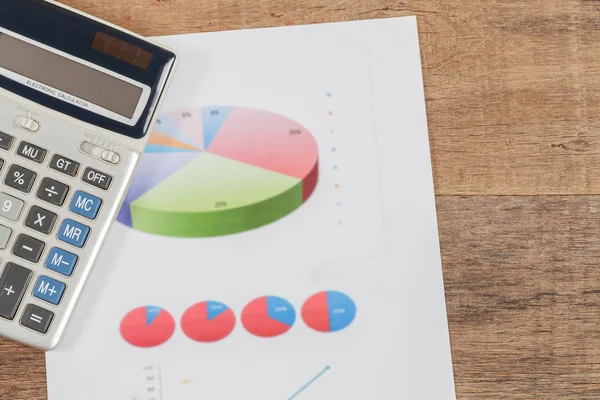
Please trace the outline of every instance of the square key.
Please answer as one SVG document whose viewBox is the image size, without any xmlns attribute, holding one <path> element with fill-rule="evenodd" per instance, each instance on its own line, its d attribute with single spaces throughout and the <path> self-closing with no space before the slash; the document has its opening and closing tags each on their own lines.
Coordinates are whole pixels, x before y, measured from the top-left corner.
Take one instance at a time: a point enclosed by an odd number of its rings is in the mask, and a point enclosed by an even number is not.
<svg viewBox="0 0 600 400">
<path fill-rule="evenodd" d="M 49 164 L 49 168 L 50 168 L 73 177 L 76 176 L 80 166 L 80 164 L 72 160 L 62 156 L 56 153 L 52 158 Z"/>
<path fill-rule="evenodd" d="M 25 158 L 38 163 L 42 163 L 44 160 L 47 153 L 46 150 L 27 142 L 23 141 L 19 144 L 16 153 L 20 156 Z"/>
<path fill-rule="evenodd" d="M 45 264 L 46 268 L 66 276 L 71 276 L 78 259 L 78 256 L 62 249 L 55 247 L 53 247 L 50 251 L 46 259 Z"/>
<path fill-rule="evenodd" d="M 80 248 L 84 246 L 90 231 L 90 228 L 84 225 L 74 221 L 70 219 L 65 219 L 62 223 L 57 236 L 58 240 L 66 243 Z"/>
<path fill-rule="evenodd" d="M 25 193 L 29 193 L 30 192 L 37 175 L 36 173 L 30 170 L 15 164 L 12 164 L 10 167 L 4 180 L 5 185 Z"/>
<path fill-rule="evenodd" d="M 21 325 L 43 334 L 47 333 L 54 316 L 52 312 L 33 304 L 28 304 L 21 318 Z"/>
<path fill-rule="evenodd" d="M 70 205 L 69 210 L 74 213 L 80 215 L 89 219 L 95 219 L 102 203 L 102 200 L 99 198 L 82 191 L 76 191 Z"/>
<path fill-rule="evenodd" d="M 38 262 L 45 247 L 45 243 L 39 240 L 24 234 L 20 234 L 17 238 L 13 247 L 12 251 L 15 256 L 19 257 L 31 262 L 36 263 Z"/>
<path fill-rule="evenodd" d="M 17 221 L 20 216 L 22 210 L 24 206 L 24 201 L 9 195 L 5 193 L 0 193 L 0 216 L 7 219 L 11 221 Z"/>
<path fill-rule="evenodd" d="M 12 230 L 6 226 L 0 225 L 0 250 L 2 250 L 6 249 L 9 240 L 12 234 Z"/>
<path fill-rule="evenodd" d="M 25 226 L 45 234 L 50 234 L 56 222 L 57 218 L 57 214 L 56 214 L 37 206 L 32 206 L 25 220 Z"/>
<path fill-rule="evenodd" d="M 69 190 L 69 186 L 50 178 L 45 177 L 42 181 L 37 191 L 36 195 L 39 199 L 50 203 L 59 207 L 63 205 L 66 198 Z"/>
<path fill-rule="evenodd" d="M 66 285 L 63 283 L 43 275 L 38 277 L 37 281 L 33 289 L 33 296 L 40 299 L 52 304 L 57 305 L 59 304 L 64 292 Z"/>
<path fill-rule="evenodd" d="M 0 280 L 0 317 L 11 320 L 13 319 L 24 294 L 26 290 L 32 275 L 32 271 L 13 263 L 10 262 L 6 264 Z"/>
<path fill-rule="evenodd" d="M 14 140 L 14 137 L 3 132 L 0 132 L 0 149 L 8 151 L 11 147 Z"/>
</svg>

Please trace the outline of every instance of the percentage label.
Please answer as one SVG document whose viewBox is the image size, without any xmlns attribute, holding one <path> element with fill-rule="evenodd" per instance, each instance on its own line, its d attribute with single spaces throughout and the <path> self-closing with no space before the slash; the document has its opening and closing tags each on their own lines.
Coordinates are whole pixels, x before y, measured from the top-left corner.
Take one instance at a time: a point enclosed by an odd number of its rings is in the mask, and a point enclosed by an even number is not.
<svg viewBox="0 0 600 400">
<path fill-rule="evenodd" d="M 344 309 L 334 309 L 332 310 L 333 314 L 341 314 L 346 313 L 346 310 Z"/>
<path fill-rule="evenodd" d="M 184 112 L 183 114 L 182 112 L 182 117 L 185 118 L 189 118 L 191 117 L 191 113 L 189 112 Z"/>
<path fill-rule="evenodd" d="M 14 172 L 13 177 L 15 178 L 13 182 L 20 184 L 18 185 L 23 185 L 25 182 L 23 176 L 24 178 L 24 174 L 17 171 L 18 172 Z"/>
<path fill-rule="evenodd" d="M 289 135 L 295 136 L 297 135 L 301 135 L 302 133 L 303 132 L 299 129 L 290 129 L 289 131 Z"/>
<path fill-rule="evenodd" d="M 215 208 L 222 208 L 227 207 L 227 202 L 223 201 L 218 201 L 216 202 L 215 203 Z"/>
<path fill-rule="evenodd" d="M 211 116 L 217 116 L 219 115 L 219 111 L 217 110 L 211 110 L 210 113 Z"/>
<path fill-rule="evenodd" d="M 277 312 L 283 312 L 288 311 L 288 308 L 286 307 L 276 307 L 274 311 Z"/>
</svg>

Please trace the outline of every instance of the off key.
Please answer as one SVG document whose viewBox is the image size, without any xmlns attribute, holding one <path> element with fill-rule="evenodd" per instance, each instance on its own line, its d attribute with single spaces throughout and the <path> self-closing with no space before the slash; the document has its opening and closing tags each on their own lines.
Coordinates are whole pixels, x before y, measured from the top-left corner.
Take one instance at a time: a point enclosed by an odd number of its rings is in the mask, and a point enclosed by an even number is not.
<svg viewBox="0 0 600 400">
<path fill-rule="evenodd" d="M 112 177 L 100 171 L 94 169 L 90 167 L 87 167 L 82 177 L 82 181 L 104 190 L 107 190 L 110 186 L 112 179 Z"/>
</svg>

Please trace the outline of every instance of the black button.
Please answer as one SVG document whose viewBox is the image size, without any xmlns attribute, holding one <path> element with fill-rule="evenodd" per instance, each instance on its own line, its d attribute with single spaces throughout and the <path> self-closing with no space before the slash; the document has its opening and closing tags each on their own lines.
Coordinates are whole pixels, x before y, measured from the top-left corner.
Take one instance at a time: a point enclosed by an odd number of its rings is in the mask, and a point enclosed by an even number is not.
<svg viewBox="0 0 600 400">
<path fill-rule="evenodd" d="M 8 151 L 11 147 L 14 140 L 14 137 L 3 132 L 0 132 L 0 149 Z"/>
<path fill-rule="evenodd" d="M 30 228 L 45 234 L 50 234 L 56 222 L 57 218 L 57 214 L 56 214 L 37 206 L 32 206 L 25 220 L 25 225 Z"/>
<path fill-rule="evenodd" d="M 104 190 L 107 190 L 110 186 L 112 180 L 111 176 L 94 169 L 88 166 L 85 171 L 82 180 L 87 183 Z"/>
<path fill-rule="evenodd" d="M 13 319 L 31 278 L 32 272 L 29 270 L 13 263 L 8 262 L 0 279 L 0 317 L 11 320 Z"/>
<path fill-rule="evenodd" d="M 50 168 L 73 177 L 76 176 L 80 166 L 80 164 L 74 161 L 62 156 L 55 154 L 52 158 L 49 165 Z"/>
<path fill-rule="evenodd" d="M 44 178 L 41 183 L 37 191 L 37 195 L 38 199 L 48 202 L 59 207 L 63 205 L 68 193 L 69 189 L 67 185 L 57 181 L 50 178 Z"/>
<path fill-rule="evenodd" d="M 19 144 L 17 151 L 17 155 L 28 159 L 38 163 L 42 163 L 44 161 L 47 151 L 39 147 L 27 142 L 23 141 Z"/>
<path fill-rule="evenodd" d="M 13 250 L 13 254 L 16 256 L 24 259 L 31 262 L 36 263 L 38 262 L 40 258 L 45 246 L 44 242 L 24 234 L 20 234 L 17 239 L 14 245 Z"/>
<path fill-rule="evenodd" d="M 21 318 L 21 325 L 34 330 L 40 333 L 45 334 L 48 330 L 54 316 L 53 313 L 38 306 L 33 304 L 28 304 L 22 317 Z"/>
<path fill-rule="evenodd" d="M 10 166 L 10 167 L 4 181 L 5 185 L 23 192 L 25 193 L 29 193 L 32 187 L 37 175 L 36 173 L 30 170 L 15 164 Z"/>
</svg>

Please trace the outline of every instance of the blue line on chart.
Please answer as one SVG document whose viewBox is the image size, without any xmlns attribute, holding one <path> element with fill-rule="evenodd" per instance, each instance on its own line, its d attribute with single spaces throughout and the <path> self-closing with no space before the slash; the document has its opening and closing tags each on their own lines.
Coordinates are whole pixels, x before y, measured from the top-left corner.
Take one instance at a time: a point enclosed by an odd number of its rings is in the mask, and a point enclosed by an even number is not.
<svg viewBox="0 0 600 400">
<path fill-rule="evenodd" d="M 327 372 L 330 368 L 330 366 L 327 366 L 318 374 L 308 382 L 302 387 L 293 395 L 287 400 L 292 400 L 296 398 L 317 380 Z"/>
</svg>

